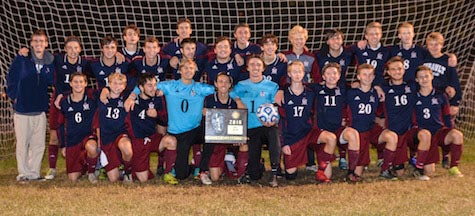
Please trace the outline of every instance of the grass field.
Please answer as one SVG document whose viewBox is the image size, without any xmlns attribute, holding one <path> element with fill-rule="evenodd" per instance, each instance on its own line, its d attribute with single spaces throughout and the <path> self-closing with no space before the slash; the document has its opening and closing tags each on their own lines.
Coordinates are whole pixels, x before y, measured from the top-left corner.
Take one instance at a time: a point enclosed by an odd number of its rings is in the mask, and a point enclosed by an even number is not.
<svg viewBox="0 0 475 216">
<path fill-rule="evenodd" d="M 298 180 L 289 182 L 281 178 L 279 188 L 271 188 L 266 185 L 266 175 L 261 182 L 248 185 L 238 185 L 233 181 L 228 180 L 209 186 L 204 186 L 192 179 L 183 181 L 177 186 L 166 185 L 160 178 L 145 184 L 134 183 L 129 185 L 103 181 L 96 185 L 92 185 L 85 179 L 77 183 L 68 182 L 65 175 L 64 160 L 60 158 L 58 166 L 60 173 L 58 178 L 52 181 L 19 184 L 15 181 L 16 169 L 15 159 L 0 160 L 0 215 L 475 215 L 475 143 L 471 142 L 466 144 L 460 168 L 466 177 L 460 178 L 450 177 L 445 169 L 438 165 L 436 175 L 428 182 L 417 181 L 409 175 L 411 170 L 407 170 L 405 177 L 398 181 L 386 181 L 377 177 L 378 170 L 373 163 L 366 172 L 363 183 L 349 184 L 342 180 L 345 173 L 334 166 L 334 182 L 326 185 L 316 183 L 313 178 L 313 174 L 300 170 Z M 44 171 L 45 173 L 47 166 L 45 159 Z"/>
</svg>

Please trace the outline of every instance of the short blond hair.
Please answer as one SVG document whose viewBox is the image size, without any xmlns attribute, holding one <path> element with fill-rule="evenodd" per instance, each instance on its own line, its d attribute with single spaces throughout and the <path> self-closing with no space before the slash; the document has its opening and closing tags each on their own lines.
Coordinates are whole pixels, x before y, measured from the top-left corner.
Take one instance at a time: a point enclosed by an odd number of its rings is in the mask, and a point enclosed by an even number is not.
<svg viewBox="0 0 475 216">
<path fill-rule="evenodd" d="M 303 34 L 305 39 L 308 39 L 308 30 L 299 25 L 294 26 L 289 32 L 288 37 L 289 41 L 290 40 L 295 36 L 293 35 L 299 34 Z"/>
<path fill-rule="evenodd" d="M 431 34 L 430 32 L 428 36 L 427 34 L 426 41 L 426 45 L 428 41 L 437 41 L 439 44 L 444 45 L 444 39 L 443 35 L 439 32 L 431 32 Z"/>
<path fill-rule="evenodd" d="M 197 64 L 191 59 L 183 58 L 180 62 L 179 70 L 181 70 L 184 66 L 192 64 L 192 66 L 193 64 L 195 68 L 197 68 Z"/>
<path fill-rule="evenodd" d="M 294 60 L 296 61 L 292 61 L 288 66 L 287 71 L 288 73 L 293 69 L 291 68 L 298 67 L 303 71 L 305 71 L 304 63 L 303 62 L 299 60 Z"/>
<path fill-rule="evenodd" d="M 108 80 L 110 84 L 113 80 L 116 80 L 123 81 L 126 86 L 126 84 L 127 80 L 126 75 L 123 74 L 118 72 L 115 72 L 111 74 L 108 76 Z"/>
<path fill-rule="evenodd" d="M 398 28 L 398 32 L 401 28 L 409 28 L 413 30 L 414 32 L 414 26 L 409 22 L 404 22 L 399 24 L 397 30 Z"/>
<path fill-rule="evenodd" d="M 358 66 L 357 70 L 357 74 L 358 76 L 361 72 L 363 70 L 368 69 L 366 70 L 371 70 L 373 73 L 374 75 L 374 66 L 370 64 L 364 63 L 366 64 L 362 64 Z"/>
<path fill-rule="evenodd" d="M 365 33 L 366 35 L 369 29 L 376 28 L 380 30 L 381 32 L 382 30 L 382 24 L 378 22 L 372 22 L 368 24 L 365 29 Z"/>
</svg>

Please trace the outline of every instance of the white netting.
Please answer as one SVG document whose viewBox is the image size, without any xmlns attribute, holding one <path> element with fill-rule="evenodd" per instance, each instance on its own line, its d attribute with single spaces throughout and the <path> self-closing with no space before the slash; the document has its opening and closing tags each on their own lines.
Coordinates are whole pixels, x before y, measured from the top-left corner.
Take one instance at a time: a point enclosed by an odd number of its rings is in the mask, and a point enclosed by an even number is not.
<svg viewBox="0 0 475 216">
<path fill-rule="evenodd" d="M 2 94 L 6 85 L 5 78 L 9 65 L 20 46 L 27 46 L 31 31 L 41 28 L 46 30 L 50 38 L 50 51 L 60 52 L 65 36 L 73 34 L 81 38 L 83 42 L 83 55 L 98 57 L 100 38 L 109 33 L 120 39 L 122 28 L 128 24 L 134 23 L 142 29 L 141 40 L 148 36 L 156 36 L 163 45 L 175 35 L 175 23 L 180 18 L 187 17 L 193 21 L 194 35 L 198 40 L 210 44 L 216 36 L 231 36 L 235 25 L 241 22 L 249 23 L 253 31 L 251 41 L 257 41 L 264 33 L 272 33 L 280 37 L 280 50 L 286 50 L 290 47 L 287 38 L 288 30 L 294 25 L 299 24 L 310 30 L 307 45 L 311 50 L 319 49 L 324 41 L 324 29 L 339 28 L 346 34 L 345 43 L 350 44 L 363 38 L 363 31 L 366 24 L 372 21 L 380 21 L 383 25 L 383 44 L 390 45 L 397 42 L 397 24 L 407 21 L 414 23 L 416 33 L 415 42 L 421 44 L 428 32 L 439 31 L 446 37 L 446 50 L 454 53 L 458 56 L 460 73 L 464 96 L 458 121 L 459 125 L 469 137 L 473 137 L 475 125 L 474 108 L 475 95 L 473 82 L 475 54 L 474 45 L 475 25 L 473 17 L 475 13 L 475 3 L 471 1 L 456 0 L 450 1 L 439 0 L 419 1 L 386 0 L 378 4 L 369 3 L 370 1 L 193 1 L 121 1 L 117 0 L 79 1 L 17 1 L 5 0 L 0 3 L 1 10 L 0 21 L 3 30 L 0 34 L 0 44 L 2 48 L 0 55 L 1 80 Z M 14 137 L 11 104 L 2 96 L 0 104 L 0 126 L 1 130 L 0 157 L 13 154 Z"/>
</svg>

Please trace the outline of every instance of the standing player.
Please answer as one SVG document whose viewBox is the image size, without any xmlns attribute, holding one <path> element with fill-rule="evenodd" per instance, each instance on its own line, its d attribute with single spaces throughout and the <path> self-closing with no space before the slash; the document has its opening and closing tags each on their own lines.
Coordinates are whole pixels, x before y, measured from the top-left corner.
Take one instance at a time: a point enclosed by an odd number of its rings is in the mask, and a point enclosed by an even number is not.
<svg viewBox="0 0 475 216">
<path fill-rule="evenodd" d="M 420 180 L 430 180 L 427 175 L 431 175 L 435 168 L 434 163 L 437 163 L 439 159 L 438 146 L 447 146 L 450 150 L 451 158 L 449 174 L 458 177 L 464 177 L 458 168 L 459 161 L 461 157 L 463 145 L 463 134 L 458 130 L 453 127 L 450 117 L 450 112 L 448 99 L 444 93 L 439 91 L 433 87 L 433 81 L 434 77 L 430 68 L 426 66 L 421 66 L 417 68 L 416 79 L 420 88 L 417 94 L 417 101 L 415 105 L 414 112 L 417 122 L 417 126 L 422 130 L 418 132 L 429 131 L 429 138 L 425 149 L 418 149 L 416 168 L 414 173 Z M 423 144 L 422 139 L 419 145 Z"/>
<path fill-rule="evenodd" d="M 261 38 L 260 43 L 262 47 L 262 57 L 265 63 L 266 67 L 263 75 L 265 79 L 270 80 L 276 83 L 282 87 L 286 84 L 287 80 L 287 63 L 281 60 L 276 53 L 278 46 L 278 38 L 274 35 L 270 34 L 266 34 Z"/>
<path fill-rule="evenodd" d="M 194 61 L 197 65 L 198 66 L 193 79 L 198 83 L 201 79 L 203 70 L 208 60 L 208 59 L 202 56 L 203 57 L 196 56 L 196 48 L 197 44 L 195 40 L 191 38 L 184 38 L 180 43 L 180 47 L 181 57 L 175 56 L 173 56 L 170 60 L 170 64 L 172 76 L 173 79 L 177 80 L 181 78 L 181 74 L 179 73 L 179 69 L 180 65 L 179 64 L 182 60 L 183 59 L 190 59 Z"/>
<path fill-rule="evenodd" d="M 119 51 L 124 55 L 127 62 L 130 63 L 137 58 L 140 57 L 144 56 L 144 51 L 139 47 L 138 43 L 140 39 L 140 30 L 136 25 L 132 24 L 126 26 L 123 30 L 122 36 L 124 43 L 125 41 L 125 46 Z"/>
<path fill-rule="evenodd" d="M 16 155 L 18 174 L 15 180 L 22 182 L 33 180 L 41 180 L 40 172 L 41 168 L 41 162 L 44 152 L 45 145 L 46 117 L 45 113 L 48 108 L 48 85 L 53 85 L 53 66 L 54 56 L 46 50 L 48 43 L 48 38 L 43 30 L 38 30 L 32 33 L 30 44 L 33 50 L 28 57 L 19 55 L 15 57 L 8 71 L 6 93 L 13 103 L 14 115 L 13 117 L 16 141 Z"/>
<path fill-rule="evenodd" d="M 251 37 L 251 30 L 249 24 L 245 23 L 241 23 L 237 25 L 236 24 L 233 35 L 236 40 L 233 44 L 232 49 L 233 54 L 237 54 L 239 55 L 244 59 L 248 56 L 252 54 L 261 54 L 262 51 L 260 46 L 257 44 L 253 43 L 249 41 Z"/>
<path fill-rule="evenodd" d="M 148 73 L 144 73 L 140 75 L 138 82 L 140 93 L 135 101 L 135 109 L 130 111 L 126 118 L 126 126 L 131 139 L 133 152 L 132 163 L 132 170 L 139 181 L 144 182 L 153 177 L 150 170 L 150 151 L 154 148 L 158 148 L 159 153 L 163 152 L 166 168 L 164 172 L 163 180 L 170 184 L 177 184 L 178 182 L 174 176 L 170 172 L 175 162 L 176 154 L 176 138 L 169 135 L 164 136 L 158 133 L 155 129 L 159 112 L 163 112 L 164 108 L 162 104 L 162 98 L 155 97 L 156 87 L 156 80 L 154 74 Z"/>
<path fill-rule="evenodd" d="M 75 181 L 82 176 L 83 171 L 87 170 L 88 178 L 91 183 L 97 183 L 97 178 L 94 174 L 97 161 L 99 155 L 97 151 L 98 147 L 97 136 L 92 127 L 93 121 L 97 106 L 97 102 L 91 91 L 86 91 L 87 83 L 87 76 L 80 72 L 75 72 L 70 75 L 70 81 L 68 82 L 71 88 L 71 93 L 65 94 L 60 103 L 61 112 L 59 116 L 60 119 L 64 119 L 66 158 L 66 170 L 68 177 L 71 181 Z"/>
<path fill-rule="evenodd" d="M 182 56 L 180 44 L 182 40 L 186 38 L 190 38 L 192 33 L 192 27 L 191 20 L 190 20 L 186 18 L 182 18 L 178 20 L 176 28 L 176 32 L 178 36 L 178 37 L 174 38 L 172 41 L 165 45 L 161 51 L 165 54 L 169 56 L 176 56 L 179 58 L 183 57 Z M 198 58 L 206 58 L 207 53 L 208 49 L 206 45 L 200 42 L 196 42 L 196 55 L 194 55 Z"/>
<path fill-rule="evenodd" d="M 239 64 L 235 57 L 231 56 L 232 52 L 232 43 L 228 37 L 217 37 L 214 48 L 215 58 L 208 62 L 204 70 L 204 74 L 206 74 L 207 78 L 207 83 L 213 84 L 216 79 L 217 74 L 224 71 L 225 72 L 232 77 L 233 83 L 234 84 L 241 80 L 245 77 L 241 72 L 241 68 L 243 65 L 243 63 Z"/>
<path fill-rule="evenodd" d="M 319 161 L 332 161 L 334 151 L 336 144 L 336 137 L 333 133 L 323 130 L 317 130 L 313 125 L 314 119 L 315 99 L 316 95 L 311 89 L 305 86 L 302 81 L 305 75 L 303 62 L 297 60 L 289 64 L 288 69 L 288 75 L 291 80 L 291 84 L 284 92 L 284 102 L 280 110 L 282 121 L 281 119 L 283 138 L 284 142 L 282 148 L 282 152 L 284 155 L 284 159 L 286 175 L 286 180 L 294 180 L 297 176 L 297 167 L 307 162 L 306 152 L 308 147 L 314 148 L 317 143 L 325 146 L 321 148 L 319 156 Z M 328 179 L 325 174 L 323 169 L 316 173 L 317 179 Z"/>
<path fill-rule="evenodd" d="M 323 68 L 322 75 L 325 84 L 316 84 L 312 86 L 316 94 L 316 101 L 317 123 L 318 129 L 328 131 L 335 134 L 337 139 L 337 144 L 340 149 L 348 149 L 348 178 L 356 177 L 354 172 L 358 162 L 360 145 L 359 134 L 355 129 L 344 125 L 344 113 L 346 105 L 345 90 L 345 85 L 338 85 L 341 74 L 341 66 L 337 63 L 329 63 Z M 326 175 L 322 176 L 317 175 L 317 181 L 328 182 L 331 176 L 331 166 L 328 166 L 330 161 L 324 161 L 320 160 L 318 168 L 319 172 L 324 171 Z"/>
<path fill-rule="evenodd" d="M 135 80 L 128 83 L 132 85 L 136 84 L 136 80 L 141 74 L 146 73 L 150 73 L 154 75 L 158 82 L 165 81 L 166 77 L 165 78 L 165 73 L 168 68 L 169 62 L 169 56 L 165 56 L 160 54 L 160 47 L 157 38 L 153 37 L 147 37 L 144 42 L 144 48 L 143 46 L 144 53 L 144 57 L 137 57 L 132 63 L 133 72 Z"/>
<path fill-rule="evenodd" d="M 250 55 L 247 60 L 247 69 L 249 72 L 249 79 L 241 81 L 232 89 L 231 96 L 234 98 L 238 98 L 244 103 L 248 110 L 248 133 L 249 139 L 248 143 L 249 151 L 249 156 L 247 168 L 247 175 L 241 176 L 238 180 L 238 182 L 250 182 L 250 180 L 257 180 L 261 179 L 263 172 L 260 160 L 261 160 L 261 156 L 263 140 L 267 140 L 269 150 L 271 165 L 271 170 L 272 174 L 269 182 L 272 187 L 278 186 L 277 177 L 277 172 L 280 165 L 280 142 L 278 129 L 275 124 L 268 124 L 264 125 L 257 117 L 256 113 L 259 106 L 266 103 L 272 103 L 277 92 L 278 88 L 277 84 L 263 78 L 263 73 L 265 68 L 265 64 L 262 58 L 257 55 Z"/>
<path fill-rule="evenodd" d="M 102 150 L 107 158 L 107 164 L 103 164 L 107 172 L 107 176 L 112 183 L 119 180 L 119 167 L 123 162 L 125 174 L 123 181 L 126 182 L 132 182 L 131 168 L 131 162 L 133 154 L 132 149 L 132 145 L 126 129 L 125 120 L 127 114 L 124 108 L 125 97 L 122 93 L 126 87 L 126 75 L 119 73 L 112 73 L 108 78 L 109 81 L 110 97 L 107 104 L 99 103 L 95 121 L 95 125 L 99 130 L 100 145 Z"/>
</svg>

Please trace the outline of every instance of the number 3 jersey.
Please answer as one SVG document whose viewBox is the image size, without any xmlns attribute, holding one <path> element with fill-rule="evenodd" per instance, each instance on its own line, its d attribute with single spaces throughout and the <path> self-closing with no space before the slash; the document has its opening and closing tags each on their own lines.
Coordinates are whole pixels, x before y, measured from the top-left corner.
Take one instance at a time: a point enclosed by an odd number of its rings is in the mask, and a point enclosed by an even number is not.
<svg viewBox="0 0 475 216">
<path fill-rule="evenodd" d="M 412 124 L 411 118 L 412 116 L 412 111 L 415 103 L 416 85 L 412 82 L 404 82 L 399 85 L 395 85 L 390 81 L 381 86 L 385 94 L 385 100 L 383 104 L 384 112 L 386 119 L 386 127 L 399 135 L 401 135 L 411 128 Z"/>
<path fill-rule="evenodd" d="M 129 112 L 126 118 L 126 124 L 129 135 L 133 138 L 142 138 L 149 137 L 156 132 L 157 119 L 165 113 L 162 101 L 164 97 L 155 97 L 147 99 L 142 99 L 139 95 L 135 101 L 134 109 Z M 157 111 L 157 117 L 151 117 L 147 115 L 147 110 L 154 109 Z"/>
<path fill-rule="evenodd" d="M 70 147 L 74 146 L 78 144 L 86 137 L 94 133 L 94 128 L 92 127 L 94 116 L 96 111 L 97 105 L 96 97 L 92 93 L 92 91 L 88 91 L 84 94 L 83 99 L 78 102 L 74 102 L 71 98 L 70 94 L 65 95 L 62 99 L 60 103 L 61 110 L 62 116 L 58 117 L 64 119 L 65 125 L 65 141 L 66 147 Z"/>
<path fill-rule="evenodd" d="M 100 133 L 101 145 L 106 145 L 111 143 L 121 134 L 127 133 L 125 123 L 125 118 L 127 114 L 124 108 L 124 103 L 126 99 L 126 96 L 122 95 L 117 98 L 111 98 L 107 104 L 103 104 L 102 102 L 98 101 L 98 105 L 96 117 L 94 121 L 95 125 L 100 128 Z"/>
<path fill-rule="evenodd" d="M 417 100 L 414 109 L 414 115 L 417 122 L 418 127 L 422 129 L 426 129 L 430 131 L 432 135 L 435 135 L 438 130 L 443 127 L 447 127 L 452 128 L 452 125 L 450 115 L 450 106 L 446 95 L 438 91 L 434 90 L 428 95 L 426 96 L 421 95 L 418 91 L 417 96 Z"/>
</svg>

